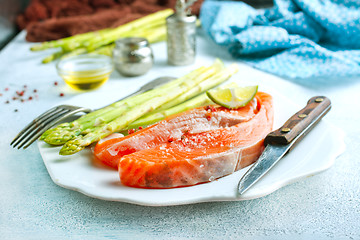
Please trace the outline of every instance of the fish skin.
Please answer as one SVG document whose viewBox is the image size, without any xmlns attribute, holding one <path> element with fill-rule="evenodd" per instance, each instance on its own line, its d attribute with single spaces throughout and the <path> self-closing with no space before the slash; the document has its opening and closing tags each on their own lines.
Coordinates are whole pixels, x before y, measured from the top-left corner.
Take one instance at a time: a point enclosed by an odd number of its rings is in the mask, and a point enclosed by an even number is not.
<svg viewBox="0 0 360 240">
<path fill-rule="evenodd" d="M 251 164 L 258 159 L 264 148 L 263 141 L 266 135 L 272 130 L 273 118 L 272 98 L 269 94 L 258 92 L 254 100 L 243 108 L 232 110 L 217 106 L 208 111 L 205 107 L 191 110 L 171 117 L 154 125 L 122 138 L 114 138 L 97 145 L 94 152 L 96 157 L 102 162 L 119 170 L 121 184 L 134 187 L 151 188 L 168 188 L 186 186 L 212 181 L 232 173 Z"/>
</svg>

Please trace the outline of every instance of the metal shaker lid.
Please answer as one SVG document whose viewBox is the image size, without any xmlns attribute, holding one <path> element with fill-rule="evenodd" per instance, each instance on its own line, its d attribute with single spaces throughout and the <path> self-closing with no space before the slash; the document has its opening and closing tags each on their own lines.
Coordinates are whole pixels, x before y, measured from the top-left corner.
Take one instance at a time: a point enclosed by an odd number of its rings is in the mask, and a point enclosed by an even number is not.
<svg viewBox="0 0 360 240">
<path fill-rule="evenodd" d="M 192 23 L 196 22 L 197 18 L 195 15 L 188 15 L 182 16 L 184 15 L 179 15 L 175 13 L 176 14 L 170 15 L 171 16 L 167 17 L 167 21 L 171 23 L 172 22 L 177 22 Z"/>
<path fill-rule="evenodd" d="M 149 43 L 147 39 L 139 37 L 127 37 L 129 38 L 124 38 L 118 39 L 115 43 L 117 47 L 120 47 L 125 46 L 133 50 L 138 49 L 149 46 Z"/>
<path fill-rule="evenodd" d="M 170 21 L 173 19 L 177 21 L 179 21 L 187 23 L 191 23 L 196 21 L 196 16 L 195 16 L 191 14 L 191 10 L 190 8 L 196 0 L 187 0 L 189 1 L 183 0 L 177 0 L 176 2 L 175 9 L 175 13 L 169 17 Z"/>
</svg>

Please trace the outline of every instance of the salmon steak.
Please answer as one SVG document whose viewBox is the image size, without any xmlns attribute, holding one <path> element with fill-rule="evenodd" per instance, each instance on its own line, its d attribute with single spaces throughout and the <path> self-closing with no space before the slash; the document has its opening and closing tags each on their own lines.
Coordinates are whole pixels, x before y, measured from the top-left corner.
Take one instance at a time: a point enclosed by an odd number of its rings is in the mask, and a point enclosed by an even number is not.
<svg viewBox="0 0 360 240">
<path fill-rule="evenodd" d="M 122 184 L 133 187 L 148 188 L 169 188 L 187 186 L 208 182 L 230 174 L 255 162 L 261 154 L 264 148 L 264 138 L 273 128 L 273 104 L 271 95 L 259 91 L 253 100 L 244 107 L 232 110 L 217 105 L 195 108 L 168 118 L 155 124 L 124 137 L 115 135 L 99 141 L 94 149 L 94 154 L 101 162 L 118 170 Z"/>
</svg>

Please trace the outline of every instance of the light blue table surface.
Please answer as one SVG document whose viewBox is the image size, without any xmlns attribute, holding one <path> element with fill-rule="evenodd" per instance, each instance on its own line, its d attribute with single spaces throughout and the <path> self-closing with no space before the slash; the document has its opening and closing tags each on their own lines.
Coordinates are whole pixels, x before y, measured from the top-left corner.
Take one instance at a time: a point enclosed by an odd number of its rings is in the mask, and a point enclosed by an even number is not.
<svg viewBox="0 0 360 240">
<path fill-rule="evenodd" d="M 360 239 L 360 123 L 360 77 L 349 79 L 326 79 L 319 83 L 312 81 L 305 84 L 286 80 L 258 71 L 239 62 L 240 70 L 245 80 L 263 81 L 272 84 L 287 97 L 305 103 L 307 99 L 315 95 L 326 95 L 332 100 L 333 107 L 326 117 L 327 121 L 341 128 L 345 133 L 346 151 L 336 159 L 335 164 L 329 170 L 279 189 L 275 192 L 262 198 L 239 202 L 215 202 L 166 207 L 151 207 L 119 202 L 110 202 L 89 197 L 77 192 L 60 187 L 53 183 L 45 167 L 36 144 L 25 150 L 12 149 L 9 145 L 14 136 L 31 120 L 49 108 L 82 93 L 75 92 L 67 87 L 57 75 L 54 63 L 44 65 L 40 63 L 42 58 L 48 55 L 51 51 L 39 52 L 29 52 L 31 44 L 24 41 L 25 32 L 22 32 L 0 52 L 0 129 L 1 133 L 0 144 L 0 239 L 8 240 L 25 239 L 266 239 Z M 125 78 L 114 72 L 109 81 L 97 91 L 105 91 L 115 87 L 119 88 L 119 95 L 136 90 L 138 86 L 156 76 L 167 75 L 180 76 L 185 72 L 213 61 L 216 56 L 228 63 L 233 61 L 226 52 L 203 37 L 200 32 L 198 39 L 198 49 L 197 60 L 193 66 L 177 67 L 166 65 L 166 44 L 154 44 L 155 62 L 154 68 L 146 75 L 135 78 Z M 36 97 L 32 90 L 37 89 L 37 98 L 23 102 L 10 100 L 16 91 L 20 90 L 27 84 L 27 94 Z M 66 96 L 60 97 L 61 92 Z M 9 99 L 10 104 L 4 103 Z"/>
</svg>

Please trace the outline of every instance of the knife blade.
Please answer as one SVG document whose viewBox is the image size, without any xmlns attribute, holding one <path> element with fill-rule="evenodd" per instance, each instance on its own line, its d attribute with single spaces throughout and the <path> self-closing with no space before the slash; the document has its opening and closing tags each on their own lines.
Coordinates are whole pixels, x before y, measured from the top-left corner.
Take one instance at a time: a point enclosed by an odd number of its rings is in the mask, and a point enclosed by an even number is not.
<svg viewBox="0 0 360 240">
<path fill-rule="evenodd" d="M 282 127 L 270 133 L 265 137 L 264 144 L 266 146 L 263 152 L 259 158 L 240 180 L 238 186 L 238 193 L 241 195 L 253 186 L 257 182 L 291 150 L 319 121 L 331 108 L 331 102 L 326 96 L 315 96 L 308 100 L 307 105 L 287 120 Z"/>
</svg>

